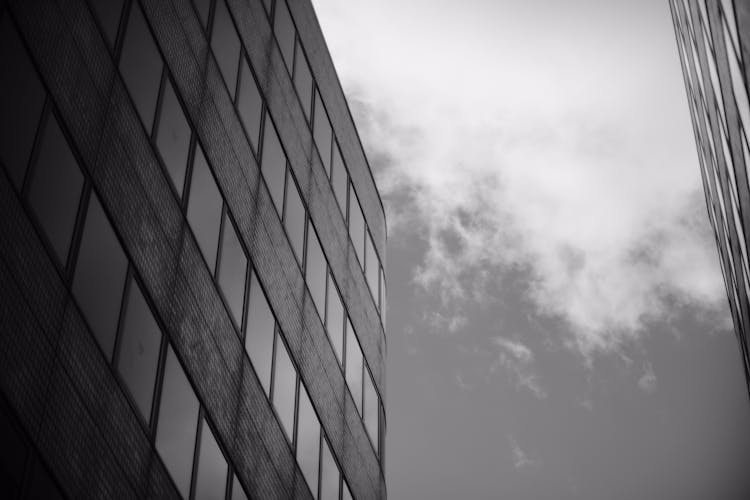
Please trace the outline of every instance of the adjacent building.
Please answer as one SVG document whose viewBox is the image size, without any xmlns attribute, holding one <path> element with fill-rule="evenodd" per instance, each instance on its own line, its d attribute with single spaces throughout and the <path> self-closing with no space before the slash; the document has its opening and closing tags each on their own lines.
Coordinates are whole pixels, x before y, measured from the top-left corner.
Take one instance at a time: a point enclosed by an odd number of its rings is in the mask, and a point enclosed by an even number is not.
<svg viewBox="0 0 750 500">
<path fill-rule="evenodd" d="M 385 219 L 383 206 L 311 3 L 307 0 L 1 0 L 0 7 L 0 490 L 5 498 L 385 499 Z"/>
<path fill-rule="evenodd" d="M 747 340 L 750 329 L 750 275 L 747 232 L 750 227 L 750 189 L 748 185 L 750 174 L 750 152 L 748 148 L 748 134 L 750 130 L 750 107 L 748 103 L 748 61 L 750 57 L 750 3 L 743 1 L 669 0 L 692 119 L 708 213 L 720 254 L 720 261 L 732 316 L 744 364 L 745 373 L 750 389 L 750 345 Z"/>
</svg>

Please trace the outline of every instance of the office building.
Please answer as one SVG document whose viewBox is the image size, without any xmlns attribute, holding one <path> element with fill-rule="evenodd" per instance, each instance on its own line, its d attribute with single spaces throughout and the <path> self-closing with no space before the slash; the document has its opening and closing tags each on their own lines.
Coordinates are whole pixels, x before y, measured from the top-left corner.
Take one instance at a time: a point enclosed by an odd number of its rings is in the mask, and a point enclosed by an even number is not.
<svg viewBox="0 0 750 500">
<path fill-rule="evenodd" d="M 307 0 L 0 0 L 0 395 L 0 490 L 5 498 L 385 499 L 385 218 L 382 203 L 311 3 Z"/>
</svg>

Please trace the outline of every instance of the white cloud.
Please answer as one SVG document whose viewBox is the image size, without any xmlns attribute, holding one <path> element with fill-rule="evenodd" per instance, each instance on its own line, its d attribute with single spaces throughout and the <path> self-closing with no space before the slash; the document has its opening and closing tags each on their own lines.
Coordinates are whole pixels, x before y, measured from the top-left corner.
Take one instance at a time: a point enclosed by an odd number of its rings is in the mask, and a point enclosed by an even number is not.
<svg viewBox="0 0 750 500">
<path fill-rule="evenodd" d="M 514 465 L 515 469 L 519 469 L 524 467 L 538 465 L 538 462 L 529 458 L 525 452 L 521 449 L 519 445 L 515 439 L 512 435 L 508 435 L 508 439 L 511 447 Z"/>
<path fill-rule="evenodd" d="M 520 342 L 511 340 L 503 337 L 495 337 L 491 340 L 499 349 L 497 357 L 495 361 L 490 367 L 490 372 L 495 373 L 500 366 L 504 367 L 515 379 L 518 387 L 527 388 L 537 399 L 543 399 L 547 397 L 547 394 L 540 384 L 538 376 L 533 369 L 534 354 L 528 347 Z"/>
<path fill-rule="evenodd" d="M 645 392 L 652 393 L 656 391 L 657 385 L 657 379 L 651 363 L 646 363 L 644 367 L 644 371 L 643 375 L 639 378 L 638 383 L 638 387 Z"/>
</svg>

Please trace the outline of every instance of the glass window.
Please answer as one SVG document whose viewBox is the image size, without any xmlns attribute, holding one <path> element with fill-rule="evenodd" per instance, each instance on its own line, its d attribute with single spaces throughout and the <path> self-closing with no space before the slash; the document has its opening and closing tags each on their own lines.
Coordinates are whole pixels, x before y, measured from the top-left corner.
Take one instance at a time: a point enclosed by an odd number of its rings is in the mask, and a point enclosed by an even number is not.
<svg viewBox="0 0 750 500">
<path fill-rule="evenodd" d="M 318 489 L 319 456 L 320 436 L 320 425 L 317 417 L 304 385 L 300 384 L 300 390 L 297 427 L 297 448 L 296 453 L 298 462 L 309 487 L 315 497 Z"/>
<path fill-rule="evenodd" d="M 187 219 L 195 235 L 198 245 L 201 250 L 211 272 L 215 271 L 216 258 L 222 209 L 222 198 L 201 147 L 197 144 L 196 148 L 187 211 Z"/>
<path fill-rule="evenodd" d="M 264 137 L 261 164 L 261 171 L 269 190 L 272 199 L 279 214 L 282 214 L 284 187 L 284 182 L 286 167 L 286 159 L 277 132 L 267 112 L 264 129 Z"/>
<path fill-rule="evenodd" d="M 243 488 L 236 474 L 233 479 L 233 484 L 232 489 L 231 500 L 248 500 L 248 497 Z"/>
<path fill-rule="evenodd" d="M 167 80 L 164 89 L 156 138 L 157 147 L 175 188 L 181 198 L 183 190 L 190 143 L 191 130 L 171 83 Z"/>
<path fill-rule="evenodd" d="M 215 438 L 210 428 L 204 419 L 202 423 L 200 443 L 200 449 L 198 457 L 195 491 L 195 499 L 206 500 L 224 500 L 227 478 L 228 468 L 227 463 Z"/>
<path fill-rule="evenodd" d="M 162 61 L 153 38 L 150 32 L 145 18 L 137 2 L 134 2 L 131 11 L 121 53 L 119 67 L 124 81 L 134 102 L 137 111 L 147 130 L 151 131 L 157 100 L 162 70 Z"/>
<path fill-rule="evenodd" d="M 4 15 L 0 21 L 0 65 L 3 69 L 0 73 L 0 117 L 4 117 L 0 121 L 0 161 L 4 164 L 17 188 L 21 187 L 45 100 L 45 92 L 37 74 L 8 15 Z"/>
<path fill-rule="evenodd" d="M 378 291 L 379 267 L 379 262 L 370 233 L 366 232 L 366 278 L 373 298 L 377 303 Z"/>
<path fill-rule="evenodd" d="M 306 219 L 305 210 L 296 184 L 290 169 L 287 177 L 287 191 L 285 199 L 284 220 L 284 225 L 291 244 L 292 248 L 299 263 L 302 264 L 305 235 L 305 223 Z"/>
<path fill-rule="evenodd" d="M 216 8 L 214 16 L 211 44 L 216 60 L 225 82 L 233 99 L 234 99 L 238 67 L 240 56 L 240 40 L 226 4 L 224 0 L 220 0 L 216 2 Z"/>
<path fill-rule="evenodd" d="M 363 373 L 363 356 L 356 335 L 348 318 L 347 317 L 346 348 L 346 380 L 355 403 L 358 412 L 362 415 L 362 395 Z"/>
<path fill-rule="evenodd" d="M 35 170 L 32 175 L 29 197 L 31 206 L 61 263 L 66 263 L 82 191 L 84 179 L 77 162 L 54 116 L 50 115 L 44 130 Z"/>
<path fill-rule="evenodd" d="M 331 160 L 331 155 L 332 133 L 330 122 L 325 109 L 324 105 L 318 92 L 316 90 L 315 97 L 314 124 L 314 137 L 321 159 L 323 165 L 328 176 L 330 176 Z M 340 155 L 337 161 L 341 162 L 340 153 L 336 153 Z"/>
<path fill-rule="evenodd" d="M 320 496 L 320 500 L 339 500 L 339 495 L 340 473 L 325 437 L 322 441 L 321 449 Z"/>
<path fill-rule="evenodd" d="M 383 322 L 385 322 L 385 317 L 386 295 L 386 286 L 384 273 L 382 265 L 380 269 L 380 273 L 379 302 L 379 307 L 381 314 L 381 318 L 383 318 Z"/>
<path fill-rule="evenodd" d="M 25 498 L 32 499 L 57 500 L 63 500 L 64 498 L 58 486 L 52 476 L 44 465 L 38 456 L 33 459 L 33 463 L 30 474 L 29 472 L 28 487 Z"/>
<path fill-rule="evenodd" d="M 156 437 L 156 448 L 165 465 L 175 482 L 182 496 L 187 499 L 189 493 L 196 433 L 198 423 L 199 403 L 177 358 L 170 345 L 167 353 Z"/>
<path fill-rule="evenodd" d="M 331 176 L 335 195 L 345 221 L 347 218 L 347 201 L 348 175 L 339 150 L 338 144 L 334 144 Z"/>
<path fill-rule="evenodd" d="M 219 266 L 218 277 L 219 284 L 237 325 L 241 325 L 242 319 L 242 311 L 244 299 L 246 273 L 247 269 L 247 258 L 241 245 L 234 227 L 227 213 L 225 213 L 221 255 Z"/>
<path fill-rule="evenodd" d="M 303 52 L 301 44 L 297 41 L 296 47 L 294 78 L 294 83 L 306 118 L 309 121 L 311 114 L 313 81 L 309 66 L 305 56 Z"/>
<path fill-rule="evenodd" d="M 363 418 L 367 432 L 376 451 L 378 450 L 378 413 L 379 409 L 378 400 L 378 396 L 369 370 L 365 370 L 364 383 L 364 405 Z"/>
<path fill-rule="evenodd" d="M 150 418 L 161 340 L 161 331 L 147 303 L 139 286 L 135 280 L 131 280 L 127 301 L 117 363 L 117 367 L 144 419 L 148 423 Z"/>
<path fill-rule="evenodd" d="M 273 394 L 272 399 L 283 428 L 287 435 L 288 440 L 292 443 L 294 426 L 295 408 L 296 374 L 294 366 L 289 355 L 285 344 L 280 335 L 276 334 L 276 342 L 273 387 Z"/>
<path fill-rule="evenodd" d="M 285 63 L 290 73 L 292 73 L 295 41 L 295 30 L 292 19 L 285 0 L 277 0 L 275 8 L 274 31 Z"/>
<path fill-rule="evenodd" d="M 200 20 L 204 28 L 208 26 L 209 15 L 210 11 L 211 4 L 211 0 L 194 0 L 194 4 Z"/>
<path fill-rule="evenodd" d="M 262 114 L 262 100 L 260 92 L 249 65 L 246 59 L 242 58 L 241 64 L 239 90 L 237 106 L 238 111 L 253 148 L 257 153 Z"/>
<path fill-rule="evenodd" d="M 352 500 L 352 496 L 347 483 L 345 482 L 347 481 L 343 481 L 342 484 L 342 500 Z"/>
<path fill-rule="evenodd" d="M 349 231 L 350 237 L 354 245 L 355 250 L 361 266 L 364 268 L 364 244 L 365 230 L 364 219 L 359 201 L 355 191 L 352 186 L 350 190 L 349 207 Z"/>
<path fill-rule="evenodd" d="M 251 275 L 248 310 L 245 335 L 245 348 L 251 360 L 262 385 L 268 395 L 270 393 L 270 385 L 273 354 L 274 329 L 275 319 L 264 292 L 254 271 Z"/>
<path fill-rule="evenodd" d="M 327 293 L 327 305 L 326 326 L 329 338 L 339 362 L 343 367 L 344 322 L 344 310 L 341 298 L 335 284 L 332 274 L 329 273 Z"/>
<path fill-rule="evenodd" d="M 325 318 L 326 281 L 327 277 L 327 263 L 317 235 L 311 220 L 310 221 L 307 240 L 307 253 L 305 275 L 307 285 L 319 314 L 321 319 Z"/>
<path fill-rule="evenodd" d="M 123 0 L 94 0 L 90 2 L 101 24 L 106 40 L 110 46 L 114 46 L 117 34 L 121 12 L 122 10 Z"/>
<path fill-rule="evenodd" d="M 4 494 L 9 498 L 19 498 L 24 477 L 24 470 L 29 451 L 20 430 L 16 428 L 2 407 L 0 407 L 0 443 L 2 443 L 2 447 L 0 447 L 0 483 L 2 486 Z"/>
<path fill-rule="evenodd" d="M 127 269 L 127 260 L 96 196 L 92 193 L 84 226 L 72 288 L 74 295 L 96 338 L 108 359 L 112 356 L 122 295 Z"/>
</svg>

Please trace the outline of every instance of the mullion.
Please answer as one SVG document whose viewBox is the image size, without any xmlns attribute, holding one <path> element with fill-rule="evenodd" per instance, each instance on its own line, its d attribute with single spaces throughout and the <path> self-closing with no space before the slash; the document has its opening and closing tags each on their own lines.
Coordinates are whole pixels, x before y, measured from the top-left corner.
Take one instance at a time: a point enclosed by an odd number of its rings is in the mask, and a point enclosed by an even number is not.
<svg viewBox="0 0 750 500">
<path fill-rule="evenodd" d="M 205 410 L 200 399 L 195 395 L 199 403 L 198 420 L 196 424 L 196 428 L 194 448 L 192 462 L 191 478 L 188 499 L 195 499 L 195 494 L 198 471 L 200 452 L 200 447 L 206 421 L 204 414 Z"/>
<path fill-rule="evenodd" d="M 218 284 L 219 277 L 223 244 L 223 239 L 226 223 L 225 224 L 227 209 L 226 202 L 222 197 L 222 209 L 221 213 L 219 233 L 218 237 L 216 259 L 214 269 L 214 280 L 223 298 L 224 294 L 219 283 Z"/>
</svg>

